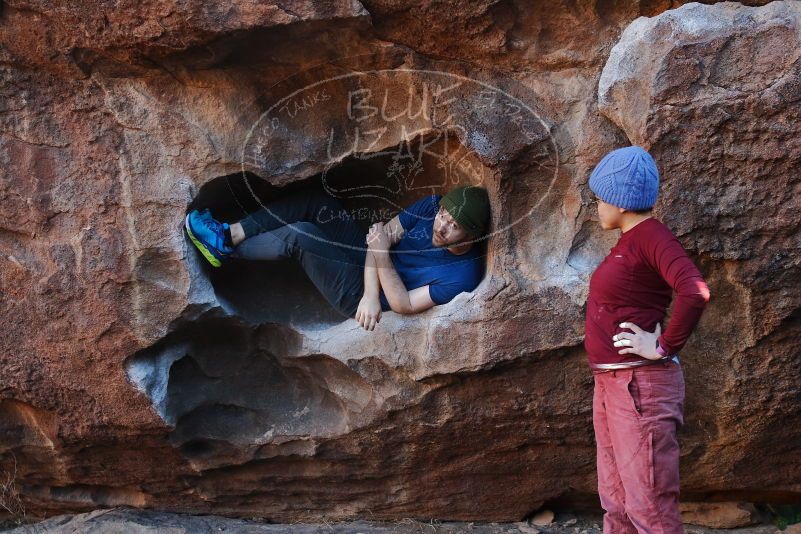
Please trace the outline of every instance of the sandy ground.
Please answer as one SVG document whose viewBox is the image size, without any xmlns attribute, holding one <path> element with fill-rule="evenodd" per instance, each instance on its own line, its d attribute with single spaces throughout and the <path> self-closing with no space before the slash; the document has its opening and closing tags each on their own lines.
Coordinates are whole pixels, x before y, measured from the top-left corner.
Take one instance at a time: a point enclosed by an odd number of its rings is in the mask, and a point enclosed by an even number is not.
<svg viewBox="0 0 801 534">
<path fill-rule="evenodd" d="M 15 534 L 44 533 L 76 533 L 99 534 L 123 533 L 140 534 L 148 533 L 187 534 L 191 533 L 207 534 L 223 532 L 260 534 L 266 533 L 307 534 L 327 533 L 346 534 L 454 534 L 458 533 L 491 534 L 600 534 L 600 517 L 583 516 L 579 517 L 568 514 L 560 514 L 552 524 L 547 526 L 535 526 L 527 522 L 507 523 L 447 522 L 433 520 L 426 522 L 410 519 L 393 522 L 376 522 L 362 521 L 319 523 L 272 524 L 214 516 L 187 515 L 126 508 L 116 508 L 81 514 L 56 516 L 41 522 L 17 527 L 6 524 L 2 531 Z M 684 531 L 688 534 L 703 534 L 721 532 L 744 534 L 773 534 L 780 531 L 773 525 L 764 525 L 733 530 L 718 530 L 686 525 Z"/>
</svg>

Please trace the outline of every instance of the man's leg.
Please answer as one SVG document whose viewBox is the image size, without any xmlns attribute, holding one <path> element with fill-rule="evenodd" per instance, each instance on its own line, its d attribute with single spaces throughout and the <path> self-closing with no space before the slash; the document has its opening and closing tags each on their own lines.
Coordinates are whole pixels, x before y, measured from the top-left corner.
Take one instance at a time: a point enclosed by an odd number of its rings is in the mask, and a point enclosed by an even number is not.
<svg viewBox="0 0 801 534">
<path fill-rule="evenodd" d="M 315 286 L 331 305 L 347 317 L 353 317 L 363 292 L 363 273 L 365 252 L 361 251 L 361 263 L 358 257 L 360 251 L 354 251 L 354 255 L 347 254 L 343 248 L 335 245 L 329 236 L 321 228 L 310 222 L 303 221 L 277 227 L 272 230 L 254 235 L 240 243 L 235 249 L 231 256 L 245 259 L 270 261 L 285 258 L 294 258 L 299 261 L 304 271 Z"/>
<path fill-rule="evenodd" d="M 265 232 L 269 232 L 285 225 L 300 222 L 311 222 L 325 233 L 331 242 L 356 261 L 363 257 L 367 246 L 365 240 L 366 234 L 353 219 L 338 199 L 317 191 L 295 191 L 266 204 L 260 209 L 239 221 L 243 231 L 245 240 Z"/>
<path fill-rule="evenodd" d="M 618 471 L 608 424 L 607 409 L 605 397 L 605 382 L 615 377 L 610 372 L 596 374 L 594 378 L 593 413 L 593 423 L 595 434 L 597 453 L 597 464 L 598 488 L 601 505 L 605 512 L 603 519 L 603 529 L 604 533 L 625 534 L 636 534 L 636 530 L 626 514 L 625 507 L 626 494 Z"/>
</svg>

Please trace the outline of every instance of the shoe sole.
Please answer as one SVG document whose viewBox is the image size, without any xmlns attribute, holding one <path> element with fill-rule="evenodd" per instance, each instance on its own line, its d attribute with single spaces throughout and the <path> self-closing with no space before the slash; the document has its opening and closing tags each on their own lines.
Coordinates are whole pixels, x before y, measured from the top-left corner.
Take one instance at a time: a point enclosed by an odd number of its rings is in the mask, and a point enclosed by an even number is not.
<svg viewBox="0 0 801 534">
<path fill-rule="evenodd" d="M 219 267 L 222 265 L 221 261 L 192 233 L 189 221 L 189 214 L 186 215 L 185 222 L 185 228 L 190 239 L 201 253 L 212 266 Z"/>
</svg>

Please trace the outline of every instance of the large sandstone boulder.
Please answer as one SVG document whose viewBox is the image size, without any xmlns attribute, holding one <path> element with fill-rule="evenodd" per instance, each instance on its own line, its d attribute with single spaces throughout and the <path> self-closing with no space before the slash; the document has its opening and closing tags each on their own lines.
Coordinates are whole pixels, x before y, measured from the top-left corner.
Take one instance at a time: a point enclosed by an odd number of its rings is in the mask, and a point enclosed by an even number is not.
<svg viewBox="0 0 801 534">
<path fill-rule="evenodd" d="M 657 213 L 672 227 L 708 277 L 713 297 L 702 323 L 683 354 L 688 377 L 687 427 L 684 433 L 684 489 L 688 495 L 751 498 L 798 495 L 801 476 L 795 463 L 798 372 L 792 365 L 798 322 L 798 185 L 799 15 L 797 3 L 692 5 L 664 12 L 665 4 L 577 7 L 571 2 L 517 8 L 514 4 L 420 5 L 414 16 L 392 3 L 235 2 L 224 9 L 201 3 L 121 3 L 112 11 L 83 5 L 15 0 L 2 5 L 0 39 L 3 113 L 0 117 L 0 249 L 3 333 L 0 355 L 0 462 L 29 512 L 48 513 L 120 505 L 293 520 L 420 517 L 517 521 L 549 500 L 584 501 L 595 492 L 594 449 L 590 420 L 591 382 L 582 349 L 587 277 L 618 236 L 600 231 L 589 208 L 586 175 L 606 150 L 635 141 L 652 149 L 665 178 Z M 180 225 L 188 208 L 209 207 L 218 217 L 233 221 L 289 189 L 321 189 L 339 196 L 364 224 L 388 218 L 410 200 L 461 183 L 482 183 L 492 192 L 493 232 L 486 245 L 487 274 L 478 289 L 414 317 L 387 313 L 373 333 L 336 314 L 291 262 L 242 262 L 217 270 L 209 268 L 185 238 Z M 693 79 L 685 70 L 702 61 L 715 63 L 715 74 Z M 782 32 L 782 50 L 770 55 L 775 31 Z"/>
</svg>

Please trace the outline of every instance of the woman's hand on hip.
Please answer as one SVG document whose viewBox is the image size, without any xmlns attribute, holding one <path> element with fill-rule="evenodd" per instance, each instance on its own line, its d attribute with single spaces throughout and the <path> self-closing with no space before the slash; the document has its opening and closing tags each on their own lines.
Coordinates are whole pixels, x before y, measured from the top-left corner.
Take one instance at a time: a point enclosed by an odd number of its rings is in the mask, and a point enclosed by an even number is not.
<svg viewBox="0 0 801 534">
<path fill-rule="evenodd" d="M 628 322 L 623 322 L 618 326 L 632 330 L 632 332 L 622 332 L 615 335 L 612 338 L 615 347 L 626 347 L 617 352 L 622 355 L 627 354 L 635 354 L 651 360 L 661 359 L 663 357 L 656 350 L 658 339 L 661 334 L 661 326 L 658 322 L 654 332 L 649 332 L 644 330 L 634 323 Z"/>
</svg>

